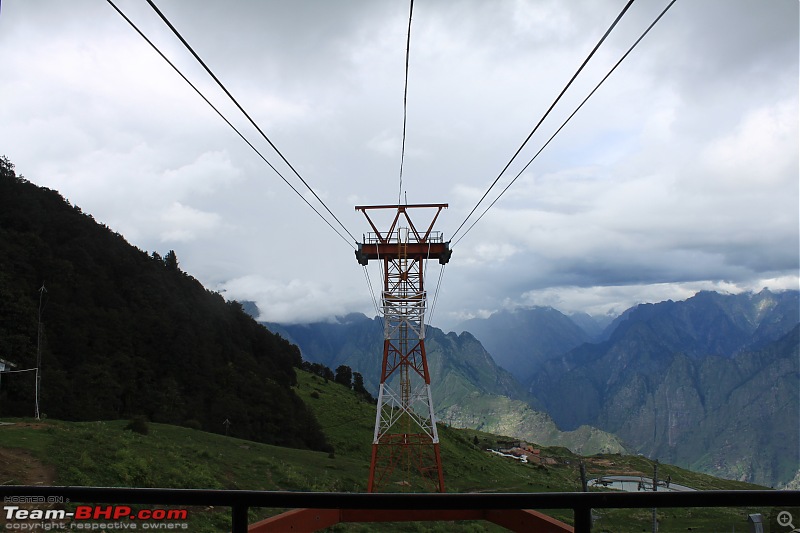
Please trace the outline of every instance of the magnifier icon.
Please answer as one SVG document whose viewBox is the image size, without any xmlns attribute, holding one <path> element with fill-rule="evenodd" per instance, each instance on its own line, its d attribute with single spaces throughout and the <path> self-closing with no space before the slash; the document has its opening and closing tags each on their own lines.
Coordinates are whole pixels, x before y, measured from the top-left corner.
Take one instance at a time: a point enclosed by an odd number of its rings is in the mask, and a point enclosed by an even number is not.
<svg viewBox="0 0 800 533">
<path fill-rule="evenodd" d="M 791 528 L 791 531 L 788 533 L 792 533 L 800 531 L 800 529 L 796 529 L 792 523 L 793 517 L 791 513 L 787 511 L 781 511 L 777 516 L 777 521 L 780 526 L 785 527 L 787 526 Z"/>
</svg>

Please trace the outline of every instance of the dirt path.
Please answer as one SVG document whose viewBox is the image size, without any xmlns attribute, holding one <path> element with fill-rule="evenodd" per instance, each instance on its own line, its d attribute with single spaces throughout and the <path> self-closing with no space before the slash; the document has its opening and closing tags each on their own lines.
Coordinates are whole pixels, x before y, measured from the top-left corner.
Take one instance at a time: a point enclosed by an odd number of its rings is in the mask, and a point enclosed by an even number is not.
<svg viewBox="0 0 800 533">
<path fill-rule="evenodd" d="M 5 485 L 52 485 L 55 479 L 55 468 L 44 464 L 27 450 L 16 448 L 0 448 L 0 484 Z M 22 509 L 41 509 L 43 504 L 19 504 Z M 17 524 L 32 524 L 37 521 L 19 520 Z M 4 426 L 1 431 L 14 431 L 10 426 Z M 0 524 L 6 524 L 5 516 L 0 516 Z M 51 508 L 52 504 L 46 504 L 46 508 Z M 25 424 L 29 427 L 34 425 Z"/>
<path fill-rule="evenodd" d="M 4 447 L 0 447 L 0 485 L 52 485 L 55 479 L 55 468 L 45 465 L 30 452 L 24 449 Z M 3 423 L 0 431 L 14 431 L 18 429 L 44 429 L 46 425 L 39 423 L 17 423 L 11 424 Z"/>
<path fill-rule="evenodd" d="M 45 465 L 26 450 L 10 448 L 0 448 L 0 484 L 5 485 L 52 485 L 55 479 L 55 468 Z"/>
</svg>

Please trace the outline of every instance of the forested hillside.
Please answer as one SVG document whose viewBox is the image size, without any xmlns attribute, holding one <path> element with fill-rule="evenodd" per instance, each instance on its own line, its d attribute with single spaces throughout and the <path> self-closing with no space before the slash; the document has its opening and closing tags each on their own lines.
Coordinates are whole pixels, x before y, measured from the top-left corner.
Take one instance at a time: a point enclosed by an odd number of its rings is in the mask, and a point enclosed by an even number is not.
<svg viewBox="0 0 800 533">
<path fill-rule="evenodd" d="M 154 421 L 201 427 L 207 431 L 225 432 L 224 420 L 229 420 L 229 434 L 273 444 L 320 449 L 327 446 L 315 418 L 290 387 L 296 383 L 294 368 L 302 362 L 299 349 L 255 322 L 237 302 L 226 302 L 219 294 L 206 290 L 197 280 L 180 270 L 175 252 L 147 254 L 64 199 L 58 192 L 36 186 L 15 174 L 13 165 L 5 158 L 0 159 L 0 358 L 16 364 L 18 370 L 36 367 L 38 318 L 41 310 L 41 412 L 50 417 L 68 420 L 120 419 L 142 414 Z M 33 416 L 34 412 L 34 372 L 4 374 L 0 386 L 0 414 L 7 416 Z"/>
</svg>

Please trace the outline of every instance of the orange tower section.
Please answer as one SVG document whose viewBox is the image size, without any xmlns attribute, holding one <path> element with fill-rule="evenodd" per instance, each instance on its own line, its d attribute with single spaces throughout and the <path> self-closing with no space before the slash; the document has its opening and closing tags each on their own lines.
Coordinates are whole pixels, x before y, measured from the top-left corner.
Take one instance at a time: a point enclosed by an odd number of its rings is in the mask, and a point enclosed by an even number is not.
<svg viewBox="0 0 800 533">
<path fill-rule="evenodd" d="M 356 210 L 363 212 L 372 229 L 358 246 L 356 254 L 359 263 L 365 266 L 372 260 L 378 261 L 382 268 L 383 284 L 381 303 L 384 327 L 384 340 L 380 382 L 368 485 L 368 492 L 430 491 L 445 492 L 444 481 L 437 430 L 430 385 L 430 375 L 425 348 L 425 315 L 427 300 L 424 282 L 426 260 L 436 259 L 443 265 L 449 261 L 451 251 L 440 232 L 434 232 L 433 227 L 441 211 L 447 204 L 356 206 Z M 393 218 L 387 230 L 379 231 L 369 214 L 376 210 L 389 211 Z M 425 230 L 419 231 L 410 218 L 409 212 L 422 210 L 433 216 Z"/>
</svg>

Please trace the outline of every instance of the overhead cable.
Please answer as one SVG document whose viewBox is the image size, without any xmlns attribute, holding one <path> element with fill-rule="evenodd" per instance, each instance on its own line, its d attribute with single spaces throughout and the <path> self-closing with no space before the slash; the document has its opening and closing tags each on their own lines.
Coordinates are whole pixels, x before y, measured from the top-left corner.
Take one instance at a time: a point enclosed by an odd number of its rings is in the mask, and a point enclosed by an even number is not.
<svg viewBox="0 0 800 533">
<path fill-rule="evenodd" d="M 577 77 L 598 49 L 633 3 L 635 0 L 629 0 L 614 21 L 589 54 L 569 81 L 564 87 L 533 129 L 520 146 L 489 187 L 464 220 L 453 233 L 452 238 L 456 238 L 455 237 L 494 187 L 522 150 L 537 130 Z"/>
<path fill-rule="evenodd" d="M 399 181 L 398 205 L 401 204 L 402 193 L 403 189 L 403 179 L 404 159 L 406 135 L 407 113 L 407 103 L 409 63 L 410 53 L 410 42 L 413 7 L 413 0 L 410 0 L 409 17 L 408 22 L 405 73 L 403 104 L 403 125 L 402 134 L 401 157 Z"/>
<path fill-rule="evenodd" d="M 368 290 L 370 294 L 377 317 L 380 319 L 381 325 L 383 328 L 383 316 L 379 307 L 377 301 L 375 297 L 375 293 L 368 270 L 368 268 L 365 264 L 363 267 Z"/>
<path fill-rule="evenodd" d="M 354 243 L 358 241 L 329 208 L 313 189 L 292 165 L 282 153 L 245 110 L 242 106 L 213 72 L 178 31 L 175 27 L 159 9 L 152 0 L 147 0 L 148 3 L 175 35 L 200 64 L 259 133 L 262 137 L 273 149 L 284 162 L 334 219 L 352 239 Z"/>
<path fill-rule="evenodd" d="M 532 163 L 538 156 L 550 143 L 583 106 L 626 58 L 639 43 L 661 19 L 677 0 L 672 0 L 625 53 L 578 106 L 561 125 L 556 131 L 507 185 L 495 199 L 468 228 L 464 233 L 452 246 L 454 246 L 464 238 L 467 234 L 483 217 L 488 211 L 503 195 Z"/>
<path fill-rule="evenodd" d="M 432 318 L 434 314 L 440 290 L 442 284 L 442 280 L 445 268 L 448 264 L 443 264 L 440 270 L 438 279 L 434 294 L 430 311 L 428 314 L 428 324 L 432 323 Z"/>
<path fill-rule="evenodd" d="M 309 202 L 307 198 L 290 183 L 265 157 L 208 99 L 166 56 L 111 0 L 106 0 L 123 18 L 168 64 L 217 114 L 280 178 L 337 234 L 352 248 L 355 249 L 352 243 L 338 230 Z"/>
</svg>

